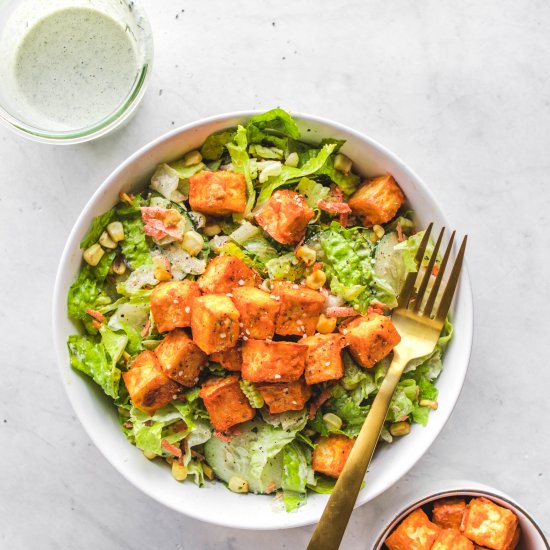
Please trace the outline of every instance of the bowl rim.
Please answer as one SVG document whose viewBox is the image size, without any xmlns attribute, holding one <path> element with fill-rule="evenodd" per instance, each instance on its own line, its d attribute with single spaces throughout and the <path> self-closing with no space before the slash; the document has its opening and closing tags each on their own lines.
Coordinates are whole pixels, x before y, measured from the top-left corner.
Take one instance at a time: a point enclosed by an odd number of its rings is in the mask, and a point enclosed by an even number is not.
<svg viewBox="0 0 550 550">
<path fill-rule="evenodd" d="M 111 133 L 123 125 L 133 115 L 145 96 L 151 78 L 154 59 L 154 40 L 150 21 L 141 0 L 133 0 L 130 12 L 142 30 L 140 42 L 144 49 L 144 57 L 139 67 L 132 87 L 114 110 L 103 118 L 87 126 L 71 130 L 63 130 L 57 131 L 38 128 L 32 124 L 24 122 L 0 105 L 0 124 L 19 135 L 36 142 L 58 145 L 70 145 L 92 141 Z"/>
<path fill-rule="evenodd" d="M 476 497 L 481 496 L 506 502 L 512 511 L 516 510 L 523 514 L 539 534 L 542 541 L 547 549 L 550 550 L 550 545 L 544 533 L 535 520 L 523 507 L 510 497 L 490 487 L 480 485 L 476 486 L 475 482 L 468 482 L 472 485 L 466 485 L 460 488 L 452 489 L 441 489 L 435 492 L 416 499 L 400 509 L 389 521 L 375 540 L 373 549 L 378 550 L 388 537 L 391 532 L 408 514 L 424 505 L 440 499 L 458 496 L 470 497 Z"/>
<path fill-rule="evenodd" d="M 208 124 L 237 119 L 245 119 L 264 112 L 263 108 L 250 110 L 233 111 L 202 118 L 169 131 L 142 146 L 114 169 L 96 190 L 81 211 L 68 237 L 60 259 L 54 286 L 52 314 L 53 318 L 52 329 L 58 366 L 64 388 L 75 413 L 87 434 L 100 452 L 119 473 L 135 487 L 155 500 L 175 511 L 201 521 L 226 527 L 254 530 L 267 530 L 300 527 L 316 523 L 319 518 L 302 518 L 298 520 L 265 524 L 257 524 L 253 526 L 245 522 L 226 521 L 224 517 L 207 517 L 191 508 L 184 511 L 168 499 L 163 498 L 144 488 L 123 468 L 113 460 L 103 448 L 99 439 L 95 437 L 92 422 L 87 419 L 84 411 L 63 375 L 65 360 L 58 335 L 57 320 L 66 316 L 66 289 L 63 284 L 63 271 L 75 247 L 78 247 L 77 235 L 90 224 L 86 221 L 86 216 L 95 204 L 118 177 L 136 161 L 161 144 L 180 134 L 184 134 Z M 354 505 L 354 509 L 374 499 L 387 490 L 410 471 L 435 441 L 449 420 L 460 397 L 469 366 L 473 343 L 473 327 L 474 323 L 473 294 L 466 260 L 463 265 L 459 288 L 461 293 L 461 304 L 464 309 L 464 326 L 463 330 L 466 364 L 461 377 L 454 383 L 459 389 L 449 414 L 440 425 L 432 428 L 433 436 L 430 442 L 387 486 L 376 491 L 366 500 L 361 500 L 361 493 Z M 423 180 L 403 161 L 387 148 L 372 138 L 348 126 L 323 117 L 291 110 L 290 114 L 295 118 L 311 123 L 317 123 L 349 134 L 376 150 L 393 163 L 397 165 L 413 180 L 420 186 L 436 209 L 443 223 L 449 227 L 447 218 L 439 203 Z"/>
</svg>

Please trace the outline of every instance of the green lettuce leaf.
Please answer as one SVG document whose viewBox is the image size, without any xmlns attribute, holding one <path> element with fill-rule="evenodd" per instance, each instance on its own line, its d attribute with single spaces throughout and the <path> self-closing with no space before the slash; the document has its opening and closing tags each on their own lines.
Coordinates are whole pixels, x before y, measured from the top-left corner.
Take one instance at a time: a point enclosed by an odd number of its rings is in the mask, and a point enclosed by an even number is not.
<svg viewBox="0 0 550 550">
<path fill-rule="evenodd" d="M 214 161 L 220 159 L 223 155 L 226 144 L 232 142 L 235 136 L 236 130 L 234 129 L 226 129 L 210 135 L 205 141 L 200 150 L 203 157 L 207 160 Z"/>
<path fill-rule="evenodd" d="M 301 178 L 314 174 L 320 170 L 336 146 L 335 144 L 327 144 L 312 157 L 299 167 L 293 167 L 282 165 L 281 174 L 277 176 L 271 177 L 262 185 L 258 199 L 258 206 L 263 205 L 270 197 L 275 190 L 288 182 L 297 181 Z"/>
<path fill-rule="evenodd" d="M 122 220 L 125 236 L 124 240 L 120 242 L 122 253 L 133 270 L 137 269 L 138 267 L 152 265 L 152 261 L 144 230 L 144 225 L 140 216 Z"/>
<path fill-rule="evenodd" d="M 283 500 L 287 512 L 293 511 L 307 502 L 306 484 L 308 479 L 308 459 L 306 451 L 302 446 L 294 441 L 283 448 L 283 473 L 282 478 Z"/>
<path fill-rule="evenodd" d="M 315 482 L 307 485 L 308 488 L 317 493 L 324 494 L 331 494 L 333 490 L 336 483 L 336 479 L 331 479 L 324 476 L 315 476 Z"/>
<path fill-rule="evenodd" d="M 289 138 L 295 140 L 300 139 L 300 132 L 295 122 L 289 114 L 281 109 L 277 108 L 252 117 L 248 122 L 246 128 L 249 143 L 258 144 L 266 144 L 271 145 L 281 150 L 288 149 Z"/>
<path fill-rule="evenodd" d="M 113 360 L 109 361 L 104 345 L 93 337 L 74 335 L 68 336 L 68 345 L 71 363 L 72 367 L 90 376 L 103 390 L 108 395 L 114 399 L 118 398 L 118 391 L 121 372 L 115 365 L 116 364 Z"/>
<path fill-rule="evenodd" d="M 111 221 L 115 212 L 114 208 L 103 214 L 94 218 L 90 227 L 87 233 L 80 243 L 80 248 L 85 249 L 96 243 L 103 232 Z"/>
<path fill-rule="evenodd" d="M 247 201 L 244 215 L 247 216 L 251 211 L 255 201 L 256 194 L 250 171 L 249 158 L 247 151 L 248 142 L 247 139 L 247 132 L 245 128 L 241 126 L 239 126 L 232 142 L 225 144 L 231 156 L 234 171 L 238 173 L 244 174 L 246 182 L 247 194 Z"/>
<path fill-rule="evenodd" d="M 270 279 L 295 281 L 301 278 L 304 273 L 304 264 L 298 260 L 296 258 L 293 253 L 288 253 L 271 259 L 265 263 L 265 266 Z"/>
<path fill-rule="evenodd" d="M 308 205 L 313 209 L 317 209 L 319 200 L 326 200 L 330 194 L 330 188 L 308 178 L 304 177 L 300 181 L 296 189 L 297 192 L 304 196 Z"/>
</svg>

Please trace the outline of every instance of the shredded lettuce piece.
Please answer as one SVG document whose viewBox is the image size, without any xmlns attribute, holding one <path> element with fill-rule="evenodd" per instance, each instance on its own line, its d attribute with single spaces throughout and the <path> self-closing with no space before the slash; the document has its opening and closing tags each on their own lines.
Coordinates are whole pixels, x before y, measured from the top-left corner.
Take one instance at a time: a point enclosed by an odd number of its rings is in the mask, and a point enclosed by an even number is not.
<svg viewBox="0 0 550 550">
<path fill-rule="evenodd" d="M 268 144 L 282 150 L 288 149 L 289 140 L 296 140 L 300 138 L 300 132 L 296 123 L 288 113 L 281 109 L 277 108 L 252 117 L 247 124 L 247 135 L 249 143 L 260 144 Z"/>
<path fill-rule="evenodd" d="M 226 129 L 210 135 L 206 139 L 200 150 L 202 157 L 207 160 L 212 161 L 220 159 L 223 155 L 226 145 L 234 140 L 236 129 Z"/>
<path fill-rule="evenodd" d="M 288 182 L 297 181 L 301 178 L 312 175 L 319 171 L 335 148 L 336 144 L 327 144 L 314 156 L 310 157 L 301 167 L 282 166 L 281 174 L 277 176 L 268 178 L 267 182 L 262 185 L 258 199 L 256 208 L 261 207 L 270 197 L 275 190 Z"/>
<path fill-rule="evenodd" d="M 314 209 L 318 209 L 318 202 L 321 200 L 326 200 L 330 193 L 330 188 L 308 178 L 304 177 L 300 181 L 296 189 L 297 192 L 304 196 L 308 205 L 309 206 Z"/>
<path fill-rule="evenodd" d="M 308 451 L 295 441 L 283 447 L 283 473 L 282 478 L 283 500 L 287 512 L 292 511 L 306 504 L 307 500 L 306 486 L 308 479 L 308 470 L 310 470 L 308 463 Z"/>
<path fill-rule="evenodd" d="M 295 257 L 293 253 L 287 253 L 269 260 L 265 265 L 270 279 L 295 281 L 303 277 L 304 271 L 304 264 Z"/>
<path fill-rule="evenodd" d="M 187 197 L 178 190 L 178 186 L 180 181 L 180 173 L 167 164 L 160 164 L 152 176 L 150 184 L 150 188 L 159 193 L 168 200 L 178 203 L 184 201 Z"/>
<path fill-rule="evenodd" d="M 260 409 L 264 406 L 265 402 L 261 394 L 255 386 L 253 382 L 246 380 L 240 380 L 239 384 L 241 389 L 245 395 L 251 406 L 256 409 Z"/>
<path fill-rule="evenodd" d="M 112 209 L 94 218 L 90 227 L 87 233 L 80 243 L 80 248 L 85 249 L 96 243 L 103 232 L 111 221 L 116 210 Z"/>
<path fill-rule="evenodd" d="M 265 147 L 261 145 L 252 143 L 249 148 L 249 152 L 252 156 L 268 160 L 282 160 L 284 156 L 284 150 L 274 147 Z"/>
<path fill-rule="evenodd" d="M 124 232 L 124 240 L 120 242 L 121 250 L 123 255 L 132 269 L 136 269 L 142 266 L 148 266 L 152 265 L 152 260 L 144 231 L 144 226 L 140 216 L 122 220 Z"/>
<path fill-rule="evenodd" d="M 103 390 L 106 394 L 114 399 L 117 399 L 121 372 L 116 366 L 116 362 L 112 357 L 110 362 L 105 346 L 94 337 L 75 335 L 68 336 L 68 345 L 71 363 L 72 367 L 84 373 L 92 378 Z M 116 350 L 114 341 L 110 351 Z"/>
</svg>

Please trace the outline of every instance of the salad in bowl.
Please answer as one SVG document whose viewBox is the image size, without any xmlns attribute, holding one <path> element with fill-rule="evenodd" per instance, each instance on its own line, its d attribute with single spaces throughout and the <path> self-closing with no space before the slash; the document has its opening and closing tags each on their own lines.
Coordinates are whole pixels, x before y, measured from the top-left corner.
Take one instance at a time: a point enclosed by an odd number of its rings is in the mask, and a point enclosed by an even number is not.
<svg viewBox="0 0 550 550">
<path fill-rule="evenodd" d="M 176 481 L 190 480 L 200 486 L 222 481 L 234 493 L 274 494 L 277 505 L 289 512 L 307 503 L 308 492 L 330 493 L 375 397 L 400 337 L 390 319 L 407 272 L 416 271 L 415 256 L 424 232 L 415 224 L 400 184 L 390 173 L 364 179 L 354 171 L 354 161 L 342 153 L 343 140 L 328 138 L 316 143 L 304 140 L 294 119 L 281 108 L 250 117 L 244 124 L 214 132 L 195 150 L 181 152 L 181 159 L 160 164 L 140 193 L 120 193 L 118 205 L 96 217 L 81 243 L 83 264 L 68 293 L 68 313 L 83 329 L 67 338 L 71 367 L 90 376 L 111 401 L 123 434 L 150 460 L 167 463 Z M 410 363 L 396 390 L 381 437 L 386 443 L 409 434 L 411 423 L 426 425 L 431 411 L 438 408 L 436 384 L 453 326 L 448 322 L 433 354 Z M 419 268 L 429 263 L 429 252 Z"/>
</svg>

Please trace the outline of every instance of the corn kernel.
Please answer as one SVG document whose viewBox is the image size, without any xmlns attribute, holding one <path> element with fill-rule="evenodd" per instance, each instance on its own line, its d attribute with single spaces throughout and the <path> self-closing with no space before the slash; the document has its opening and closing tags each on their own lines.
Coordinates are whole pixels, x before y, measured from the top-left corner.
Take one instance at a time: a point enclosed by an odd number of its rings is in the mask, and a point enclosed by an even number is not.
<svg viewBox="0 0 550 550">
<path fill-rule="evenodd" d="M 202 156 L 200 152 L 196 150 L 188 152 L 183 158 L 184 164 L 184 166 L 190 166 L 198 164 L 202 161 Z"/>
<path fill-rule="evenodd" d="M 303 262 L 307 266 L 311 266 L 315 263 L 317 258 L 316 251 L 306 245 L 298 247 L 294 255 Z"/>
<path fill-rule="evenodd" d="M 325 284 L 326 280 L 326 274 L 321 270 L 314 270 L 311 274 L 307 276 L 305 280 L 305 284 L 308 288 L 316 290 L 320 289 Z"/>
<path fill-rule="evenodd" d="M 157 454 L 151 451 L 144 450 L 143 453 L 143 454 L 147 459 L 151 460 L 157 457 Z"/>
<path fill-rule="evenodd" d="M 123 275 L 126 271 L 126 265 L 122 257 L 118 256 L 114 261 L 112 267 L 112 272 L 117 275 Z"/>
<path fill-rule="evenodd" d="M 213 480 L 214 478 L 214 473 L 211 467 L 207 464 L 203 462 L 202 465 L 203 470 L 204 474 L 209 480 Z"/>
<path fill-rule="evenodd" d="M 351 171 L 352 167 L 352 161 L 346 156 L 340 153 L 335 156 L 334 163 L 334 168 L 348 176 Z"/>
<path fill-rule="evenodd" d="M 428 407 L 434 410 L 437 410 L 438 408 L 438 402 L 433 400 L 420 400 L 419 405 L 424 407 Z"/>
<path fill-rule="evenodd" d="M 119 242 L 125 239 L 124 230 L 122 223 L 118 221 L 110 222 L 107 227 L 107 231 L 109 235 L 114 242 Z"/>
<path fill-rule="evenodd" d="M 317 323 L 316 327 L 316 331 L 322 334 L 329 334 L 334 331 L 336 327 L 337 319 L 334 317 L 331 318 L 321 314 Z"/>
<path fill-rule="evenodd" d="M 84 251 L 83 256 L 84 260 L 91 266 L 97 266 L 104 254 L 105 253 L 101 246 L 97 242 Z"/>
<path fill-rule="evenodd" d="M 172 463 L 172 476 L 178 481 L 184 481 L 187 477 L 188 473 L 188 469 L 185 465 L 181 464 L 176 460 L 175 459 Z"/>
<path fill-rule="evenodd" d="M 154 268 L 154 276 L 159 282 L 168 281 L 172 279 L 172 276 L 170 272 L 162 267 L 158 266 Z"/>
<path fill-rule="evenodd" d="M 334 413 L 326 413 L 323 417 L 323 421 L 326 427 L 330 430 L 339 430 L 342 426 L 342 419 Z"/>
<path fill-rule="evenodd" d="M 183 236 L 182 244 L 182 248 L 192 256 L 196 256 L 202 250 L 204 243 L 203 239 L 201 235 L 195 231 L 187 231 Z"/>
<path fill-rule="evenodd" d="M 390 431 L 391 435 L 395 437 L 402 436 L 406 435 L 410 433 L 410 425 L 408 422 L 402 421 L 404 422 L 398 422 L 391 424 L 390 429 Z"/>
<path fill-rule="evenodd" d="M 205 225 L 202 231 L 206 236 L 211 237 L 219 234 L 222 230 L 219 224 L 210 224 L 209 225 Z"/>
<path fill-rule="evenodd" d="M 293 167 L 297 167 L 299 162 L 299 157 L 298 153 L 295 152 L 291 152 L 286 159 L 285 164 L 287 166 Z"/>
<path fill-rule="evenodd" d="M 373 229 L 375 236 L 376 234 L 377 239 L 381 239 L 384 236 L 385 232 L 384 228 L 382 226 L 378 225 L 374 225 L 372 229 Z"/>
<path fill-rule="evenodd" d="M 132 205 L 133 203 L 132 199 L 128 194 L 124 192 L 120 192 L 119 195 L 119 197 L 120 201 L 124 202 L 129 205 Z"/>
<path fill-rule="evenodd" d="M 114 249 L 118 246 L 116 242 L 112 240 L 107 231 L 104 231 L 99 238 L 99 243 L 102 247 L 110 249 Z"/>
<path fill-rule="evenodd" d="M 249 485 L 246 480 L 238 476 L 234 476 L 229 480 L 228 487 L 232 492 L 241 493 L 247 493 L 249 489 Z"/>
</svg>

